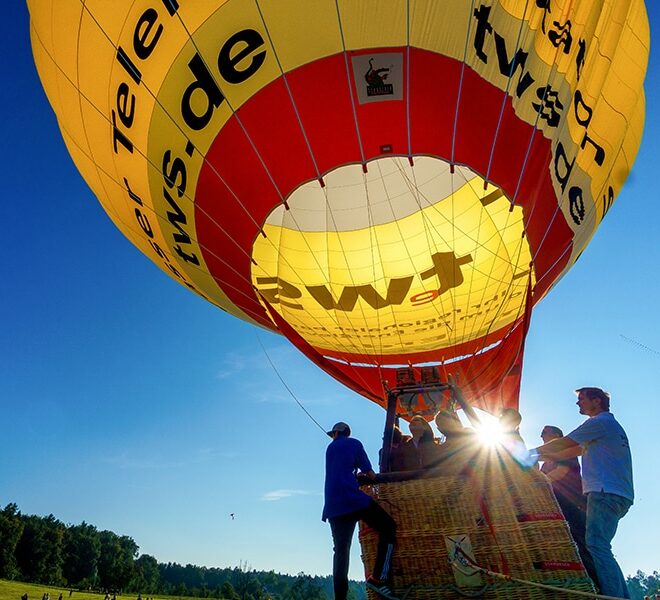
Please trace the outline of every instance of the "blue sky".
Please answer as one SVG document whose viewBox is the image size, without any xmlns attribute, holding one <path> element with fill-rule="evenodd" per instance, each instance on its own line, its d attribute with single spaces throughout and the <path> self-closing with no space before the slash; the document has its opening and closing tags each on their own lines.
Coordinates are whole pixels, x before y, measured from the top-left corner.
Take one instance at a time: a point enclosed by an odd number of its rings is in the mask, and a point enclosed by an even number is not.
<svg viewBox="0 0 660 600">
<path fill-rule="evenodd" d="M 3 143 L 0 148 L 3 189 L 3 258 L 0 268 L 0 433 L 0 506 L 15 501 L 25 514 L 53 514 L 67 523 L 87 522 L 134 538 L 141 550 L 163 561 L 233 567 L 243 560 L 258 569 L 326 574 L 332 570 L 329 527 L 321 521 L 324 451 L 329 440 L 290 398 L 262 351 L 260 340 L 287 384 L 322 425 L 347 420 L 375 460 L 385 419 L 382 409 L 351 393 L 314 367 L 283 339 L 231 318 L 169 279 L 130 244 L 110 222 L 69 159 L 37 76 L 30 53 L 27 10 L 21 1 L 7 2 L 1 22 Z M 644 140 L 631 177 L 581 260 L 536 309 L 528 339 L 521 402 L 523 437 L 531 444 L 540 443 L 539 433 L 546 422 L 571 430 L 581 422 L 572 389 L 594 384 L 612 391 L 612 410 L 629 433 L 635 466 L 636 504 L 621 524 L 613 547 L 625 573 L 660 570 L 657 517 L 660 398 L 655 379 L 660 369 L 660 320 L 657 314 L 659 246 L 656 238 L 660 216 L 657 170 L 660 151 L 660 58 L 654 43 L 646 83 L 648 109 Z M 649 8 L 653 40 L 660 36 L 660 7 L 655 1 Z M 350 575 L 362 577 L 356 539 Z"/>
</svg>

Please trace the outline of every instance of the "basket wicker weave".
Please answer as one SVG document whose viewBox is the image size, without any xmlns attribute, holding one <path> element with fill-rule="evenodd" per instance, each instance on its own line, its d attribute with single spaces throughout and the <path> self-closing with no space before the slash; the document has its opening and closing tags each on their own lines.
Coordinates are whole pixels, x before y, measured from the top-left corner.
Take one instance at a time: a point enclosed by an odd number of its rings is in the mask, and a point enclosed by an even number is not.
<svg viewBox="0 0 660 600">
<path fill-rule="evenodd" d="M 478 465 L 459 475 L 443 475 L 441 469 L 422 478 L 373 484 L 362 487 L 389 512 L 397 523 L 397 543 L 392 566 L 394 591 L 401 597 L 409 588 L 408 600 L 434 600 L 467 596 L 478 596 L 486 599 L 546 599 L 569 598 L 567 594 L 558 593 L 479 575 L 466 588 L 465 579 L 457 578 L 450 562 L 445 536 L 468 537 L 475 562 L 480 566 L 518 578 L 574 590 L 594 592 L 592 582 L 582 568 L 577 550 L 547 479 L 535 469 L 525 471 L 507 456 L 493 453 L 489 458 L 479 460 Z M 360 540 L 365 569 L 368 574 L 375 560 L 377 533 L 360 523 Z M 369 590 L 369 600 L 381 600 Z"/>
</svg>

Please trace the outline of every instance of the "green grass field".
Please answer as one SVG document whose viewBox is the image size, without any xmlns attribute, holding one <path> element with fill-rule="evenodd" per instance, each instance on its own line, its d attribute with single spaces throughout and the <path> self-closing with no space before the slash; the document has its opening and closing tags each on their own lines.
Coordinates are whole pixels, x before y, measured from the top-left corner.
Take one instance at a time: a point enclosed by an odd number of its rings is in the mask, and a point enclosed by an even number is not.
<svg viewBox="0 0 660 600">
<path fill-rule="evenodd" d="M 55 586 L 48 586 L 4 580 L 0 579 L 0 600 L 21 600 L 21 596 L 25 593 L 28 593 L 28 600 L 41 600 L 44 593 L 49 592 L 50 596 L 50 600 L 57 600 L 61 592 L 63 600 L 104 600 L 105 594 L 83 591 L 74 591 L 69 599 L 69 589 Z M 153 596 L 153 600 L 182 600 L 182 597 L 176 596 Z M 117 595 L 117 600 L 136 600 L 137 596 L 134 594 Z M 143 596 L 143 600 L 146 600 L 146 596 Z"/>
</svg>

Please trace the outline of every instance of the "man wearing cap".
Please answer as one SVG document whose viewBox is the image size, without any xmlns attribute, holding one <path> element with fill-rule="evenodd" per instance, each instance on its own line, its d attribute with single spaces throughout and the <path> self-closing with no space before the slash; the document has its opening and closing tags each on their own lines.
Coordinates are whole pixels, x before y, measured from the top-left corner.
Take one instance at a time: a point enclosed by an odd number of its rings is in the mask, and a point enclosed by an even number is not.
<svg viewBox="0 0 660 600">
<path fill-rule="evenodd" d="M 628 440 L 624 430 L 609 411 L 610 395 L 599 388 L 585 387 L 576 390 L 578 398 L 577 403 L 581 414 L 588 416 L 588 420 L 566 436 L 551 441 L 536 449 L 541 460 L 582 455 L 582 469 L 583 491 L 587 498 L 586 529 L 586 545 L 593 559 L 600 589 L 602 594 L 620 598 L 630 598 L 624 577 L 611 551 L 611 542 L 616 532 L 619 520 L 627 513 L 633 502 L 632 460 Z"/>
<path fill-rule="evenodd" d="M 346 600 L 348 591 L 348 576 L 350 548 L 353 535 L 357 522 L 361 520 L 380 534 L 375 563 L 372 574 L 367 578 L 367 586 L 386 598 L 395 599 L 389 586 L 392 553 L 394 548 L 396 525 L 393 519 L 370 497 L 359 489 L 357 477 L 358 470 L 372 480 L 375 474 L 362 444 L 358 439 L 350 438 L 351 430 L 347 423 L 339 422 L 327 433 L 334 440 L 329 444 L 326 453 L 325 501 L 322 517 L 323 521 L 329 520 L 334 544 L 333 571 L 333 580 L 335 600 Z"/>
<path fill-rule="evenodd" d="M 577 457 L 573 456 L 565 459 L 545 460 L 540 470 L 549 478 L 556 498 L 568 525 L 579 552 L 580 557 L 587 572 L 598 588 L 597 573 L 591 555 L 586 546 L 586 516 L 587 502 L 582 490 L 582 482 L 580 466 Z M 546 425 L 540 434 L 544 444 L 563 437 L 563 433 L 560 428 L 552 425 Z"/>
</svg>

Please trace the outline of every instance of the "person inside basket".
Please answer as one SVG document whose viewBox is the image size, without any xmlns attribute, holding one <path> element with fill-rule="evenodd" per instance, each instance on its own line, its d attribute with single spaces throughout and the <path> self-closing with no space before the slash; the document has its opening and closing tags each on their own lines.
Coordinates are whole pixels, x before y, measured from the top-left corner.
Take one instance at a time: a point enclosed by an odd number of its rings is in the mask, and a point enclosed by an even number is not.
<svg viewBox="0 0 660 600">
<path fill-rule="evenodd" d="M 630 598 L 625 579 L 611 551 L 611 542 L 616 532 L 618 524 L 632 506 L 634 498 L 631 451 L 625 431 L 610 412 L 610 395 L 598 387 L 584 387 L 577 390 L 579 412 L 589 417 L 584 423 L 566 436 L 551 441 L 535 449 L 535 454 L 542 460 L 582 455 L 582 474 L 583 492 L 587 497 L 586 530 L 586 545 L 592 556 L 602 594 L 620 598 Z"/>
<path fill-rule="evenodd" d="M 409 426 L 411 435 L 408 439 L 404 440 L 397 450 L 396 455 L 396 460 L 392 461 L 394 464 L 401 465 L 401 470 L 409 471 L 425 469 L 435 465 L 439 459 L 438 450 L 438 445 L 434 437 L 433 432 L 429 424 L 422 416 L 417 415 L 411 418 Z"/>
<path fill-rule="evenodd" d="M 444 474 L 455 474 L 463 470 L 478 453 L 478 445 L 474 430 L 464 427 L 455 411 L 443 410 L 435 415 L 436 426 L 445 439 L 443 443 L 439 445 L 439 449 L 437 466 Z"/>
<path fill-rule="evenodd" d="M 388 472 L 402 471 L 406 470 L 406 458 L 403 444 L 409 440 L 411 436 L 404 435 L 399 427 L 396 425 L 393 427 L 389 466 L 382 464 L 382 455 L 383 449 L 379 449 L 379 464 L 381 468 L 381 472 Z"/>
<path fill-rule="evenodd" d="M 517 410 L 512 408 L 504 408 L 501 412 L 499 418 L 499 423 L 502 434 L 524 445 L 524 441 L 519 430 L 522 419 L 521 413 Z"/>
<path fill-rule="evenodd" d="M 524 462 L 528 455 L 528 451 L 519 429 L 522 419 L 520 412 L 513 408 L 504 408 L 501 412 L 499 418 L 499 424 L 501 432 L 500 437 L 500 443 L 513 458 L 520 463 Z"/>
<path fill-rule="evenodd" d="M 327 434 L 333 439 L 326 449 L 325 498 L 322 520 L 329 521 L 334 545 L 333 568 L 333 583 L 335 600 L 347 600 L 349 560 L 351 542 L 357 522 L 361 520 L 378 533 L 379 539 L 374 567 L 371 575 L 367 577 L 366 586 L 389 600 L 397 600 L 391 590 L 391 563 L 396 535 L 396 523 L 388 513 L 373 499 L 359 489 L 357 475 L 359 471 L 370 479 L 375 479 L 375 474 L 362 444 L 359 440 L 350 437 L 351 431 L 349 425 L 343 422 L 337 422 Z"/>
<path fill-rule="evenodd" d="M 591 555 L 586 546 L 586 499 L 582 492 L 582 482 L 580 466 L 577 457 L 572 457 L 566 459 L 548 460 L 544 461 L 541 470 L 549 479 L 556 498 L 568 525 L 572 536 L 578 548 L 579 554 L 587 572 L 598 588 L 599 588 L 596 570 Z M 558 426 L 546 425 L 540 434 L 544 444 L 563 437 L 563 432 Z"/>
</svg>

